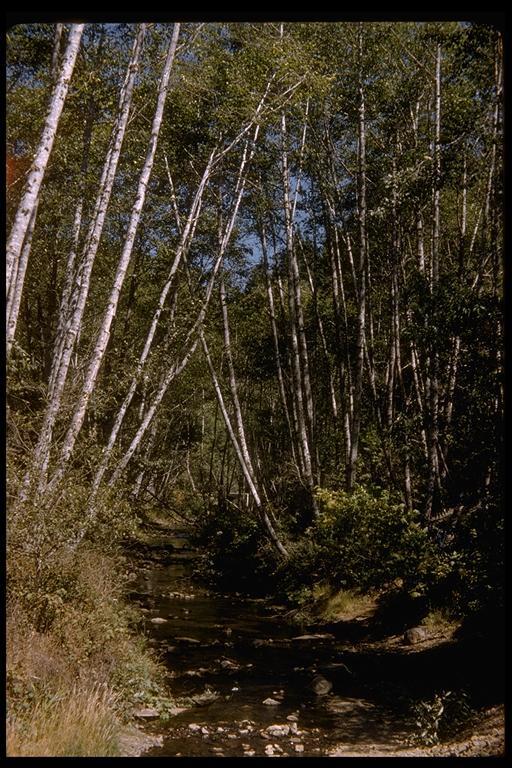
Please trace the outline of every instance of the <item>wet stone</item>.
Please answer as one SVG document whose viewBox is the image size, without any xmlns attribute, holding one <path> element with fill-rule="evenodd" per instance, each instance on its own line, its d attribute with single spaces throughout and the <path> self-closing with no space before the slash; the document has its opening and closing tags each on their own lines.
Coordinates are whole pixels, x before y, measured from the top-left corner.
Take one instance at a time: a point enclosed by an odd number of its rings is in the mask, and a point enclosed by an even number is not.
<svg viewBox="0 0 512 768">
<path fill-rule="evenodd" d="M 321 675 L 316 675 L 313 679 L 311 683 L 311 688 L 316 695 L 321 696 L 328 694 L 332 690 L 333 686 L 332 682 L 327 679 Z"/>
</svg>

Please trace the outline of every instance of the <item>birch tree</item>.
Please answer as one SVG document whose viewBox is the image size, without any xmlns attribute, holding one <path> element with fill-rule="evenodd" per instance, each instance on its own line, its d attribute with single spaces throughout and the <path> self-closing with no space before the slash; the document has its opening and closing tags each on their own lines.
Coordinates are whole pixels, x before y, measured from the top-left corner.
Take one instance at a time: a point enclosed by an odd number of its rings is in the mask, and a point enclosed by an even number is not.
<svg viewBox="0 0 512 768">
<path fill-rule="evenodd" d="M 133 205 L 122 251 L 107 306 L 91 357 L 86 373 L 85 378 L 71 422 L 65 437 L 58 461 L 57 469 L 50 484 L 52 488 L 58 483 L 70 458 L 79 433 L 83 424 L 87 406 L 91 397 L 110 336 L 110 331 L 117 307 L 121 291 L 131 257 L 139 223 L 145 200 L 147 188 L 153 166 L 168 88 L 171 71 L 175 55 L 180 27 L 176 22 L 169 46 L 160 82 L 155 113 L 153 120 L 149 145 L 144 164 L 140 176 L 135 201 Z"/>
<path fill-rule="evenodd" d="M 362 399 L 366 309 L 367 259 L 366 196 L 366 137 L 365 98 L 363 78 L 363 37 L 362 24 L 360 24 L 358 35 L 358 52 L 359 72 L 358 95 L 359 99 L 358 122 L 358 213 L 359 235 L 358 292 L 358 310 L 356 340 L 356 360 L 354 378 L 354 397 L 349 460 L 346 479 L 348 491 L 353 488 L 356 476 L 356 463 L 358 457 Z"/>
<path fill-rule="evenodd" d="M 60 118 L 68 92 L 84 28 L 84 24 L 74 24 L 70 27 L 66 49 L 51 96 L 49 108 L 42 133 L 14 219 L 7 242 L 6 251 L 6 295 L 8 300 L 11 292 L 11 299 L 7 306 L 8 311 L 7 322 L 9 330 L 8 337 L 8 355 L 9 355 L 16 326 L 27 261 L 30 249 L 30 240 L 35 224 L 39 194 L 49 159 L 57 133 Z"/>
<path fill-rule="evenodd" d="M 88 294 L 92 270 L 99 245 L 128 120 L 134 86 L 146 27 L 142 24 L 137 30 L 125 79 L 121 90 L 118 112 L 109 147 L 106 156 L 94 210 L 83 248 L 81 262 L 76 278 L 76 285 L 72 301 L 73 307 L 68 324 L 62 327 L 62 341 L 56 343 L 60 353 L 54 358 L 50 380 L 50 397 L 44 416 L 33 458 L 21 491 L 21 500 L 26 498 L 31 483 L 35 484 L 39 491 L 44 490 L 52 442 L 53 429 L 59 413 L 73 350 L 80 328 Z"/>
</svg>

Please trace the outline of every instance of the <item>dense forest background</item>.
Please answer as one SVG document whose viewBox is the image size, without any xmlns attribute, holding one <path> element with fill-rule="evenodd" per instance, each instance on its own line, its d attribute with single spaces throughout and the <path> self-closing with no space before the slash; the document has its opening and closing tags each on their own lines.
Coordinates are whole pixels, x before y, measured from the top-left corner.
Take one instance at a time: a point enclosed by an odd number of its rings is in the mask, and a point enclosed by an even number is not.
<svg viewBox="0 0 512 768">
<path fill-rule="evenodd" d="M 71 678 L 99 652 L 93 621 L 111 627 L 119 575 L 108 589 L 93 579 L 148 510 L 156 508 L 192 529 L 206 548 L 204 571 L 252 590 L 280 590 L 296 600 L 320 581 L 348 589 L 380 589 L 390 584 L 461 615 L 502 606 L 503 520 L 503 315 L 502 40 L 495 28 L 469 23 L 339 23 L 267 23 L 27 25 L 13 27 L 7 35 L 7 385 L 8 611 L 18 650 L 24 642 L 74 647 L 69 627 L 89 638 Z M 20 655 L 10 663 L 13 697 L 19 703 L 37 686 Z M 129 628 L 128 618 L 112 631 L 112 648 Z"/>
</svg>

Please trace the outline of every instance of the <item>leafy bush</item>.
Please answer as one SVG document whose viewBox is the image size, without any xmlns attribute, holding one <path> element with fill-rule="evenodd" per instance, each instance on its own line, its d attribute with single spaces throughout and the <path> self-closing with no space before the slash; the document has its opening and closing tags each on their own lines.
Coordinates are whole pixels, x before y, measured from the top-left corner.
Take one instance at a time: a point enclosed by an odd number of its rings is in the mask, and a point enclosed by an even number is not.
<svg viewBox="0 0 512 768">
<path fill-rule="evenodd" d="M 318 489 L 316 493 L 320 511 L 318 518 L 311 530 L 311 538 L 316 542 L 317 554 L 315 568 L 319 576 L 345 588 L 371 589 L 401 577 L 408 587 L 414 585 L 422 562 L 427 556 L 429 549 L 428 533 L 421 525 L 417 511 L 407 512 L 404 505 L 394 500 L 387 490 L 372 491 L 358 485 L 352 493 Z"/>
<path fill-rule="evenodd" d="M 195 540 L 204 552 L 199 568 L 202 577 L 239 590 L 246 587 L 250 590 L 253 585 L 249 582 L 258 582 L 257 573 L 263 573 L 263 563 L 267 561 L 266 555 L 261 552 L 262 540 L 261 526 L 255 514 L 247 510 L 242 510 L 228 501 L 220 500 L 218 504 L 212 506 L 206 516 L 198 524 Z"/>
<path fill-rule="evenodd" d="M 437 693 L 430 699 L 417 702 L 413 708 L 413 714 L 416 730 L 413 736 L 409 739 L 409 743 L 425 746 L 432 746 L 459 735 L 461 731 L 470 724 L 474 716 L 475 712 L 465 691 L 461 690 L 456 692 L 448 691 L 441 691 Z"/>
</svg>

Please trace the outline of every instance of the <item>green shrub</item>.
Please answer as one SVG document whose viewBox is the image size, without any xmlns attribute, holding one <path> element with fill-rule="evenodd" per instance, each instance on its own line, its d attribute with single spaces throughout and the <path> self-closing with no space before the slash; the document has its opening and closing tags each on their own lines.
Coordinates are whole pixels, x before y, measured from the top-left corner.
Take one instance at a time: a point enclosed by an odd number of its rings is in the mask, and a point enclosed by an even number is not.
<svg viewBox="0 0 512 768">
<path fill-rule="evenodd" d="M 369 589 L 373 587 L 379 587 L 398 578 L 402 578 L 408 588 L 415 584 L 423 562 L 429 554 L 428 533 L 420 523 L 418 511 L 407 512 L 404 505 L 394 500 L 387 490 L 369 490 L 358 485 L 352 492 L 327 490 L 319 488 L 316 492 L 320 513 L 311 531 L 311 537 L 317 544 L 317 559 L 315 570 L 321 578 L 328 578 L 332 583 L 345 588 Z"/>
</svg>

